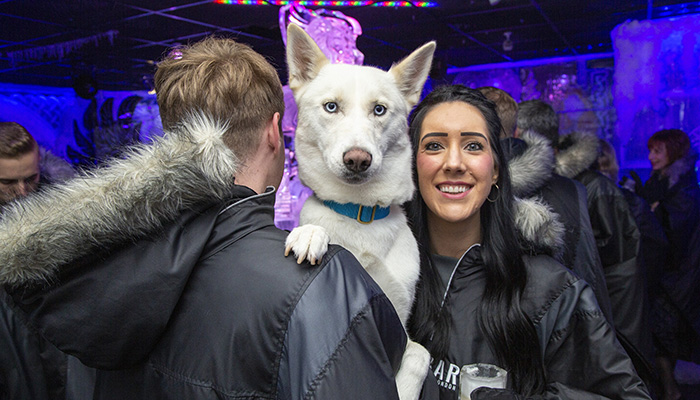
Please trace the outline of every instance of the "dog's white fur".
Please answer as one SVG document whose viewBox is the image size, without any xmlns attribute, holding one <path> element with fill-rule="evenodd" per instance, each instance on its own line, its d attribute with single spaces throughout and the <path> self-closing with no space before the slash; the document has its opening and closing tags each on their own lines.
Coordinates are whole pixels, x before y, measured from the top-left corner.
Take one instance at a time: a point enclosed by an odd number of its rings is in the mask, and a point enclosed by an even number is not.
<svg viewBox="0 0 700 400">
<path fill-rule="evenodd" d="M 350 250 L 380 286 L 393 304 L 404 326 L 409 316 L 419 275 L 419 257 L 417 244 L 408 226 L 401 204 L 411 199 L 415 189 L 411 173 L 412 151 L 408 135 L 407 116 L 418 100 L 431 66 L 435 43 L 427 43 L 387 71 L 371 67 L 330 63 L 310 37 L 301 29 L 292 24 L 288 28 L 287 58 L 290 85 L 299 109 L 295 143 L 301 181 L 315 192 L 306 202 L 300 214 L 301 226 L 292 231 L 287 240 L 287 252 L 291 249 L 300 260 L 307 258 L 313 263 L 325 253 L 329 240 Z M 409 340 L 397 378 L 397 386 L 401 400 L 417 399 L 429 367 L 430 355 L 422 346 Z M 365 225 L 337 213 L 324 205 L 323 200 L 372 206 L 391 207 L 388 217 Z M 359 149 L 371 154 L 371 165 L 363 173 L 353 173 L 344 165 L 344 154 L 353 149 Z M 337 105 L 335 112 L 329 112 L 323 107 L 331 101 Z M 376 115 L 374 111 L 376 105 L 387 107 L 384 114 Z"/>
</svg>

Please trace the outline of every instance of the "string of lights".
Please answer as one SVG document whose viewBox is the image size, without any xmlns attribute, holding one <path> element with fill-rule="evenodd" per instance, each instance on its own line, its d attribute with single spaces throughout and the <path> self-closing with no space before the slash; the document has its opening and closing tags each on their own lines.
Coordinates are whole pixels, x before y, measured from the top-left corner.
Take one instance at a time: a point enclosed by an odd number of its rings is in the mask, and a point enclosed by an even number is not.
<svg viewBox="0 0 700 400">
<path fill-rule="evenodd" d="M 305 6 L 322 7 L 352 7 L 363 6 L 386 7 L 436 7 L 438 3 L 427 1 L 387 1 L 365 0 L 214 0 L 215 3 L 233 5 L 265 5 L 282 6 L 290 4 L 297 4 Z"/>
</svg>

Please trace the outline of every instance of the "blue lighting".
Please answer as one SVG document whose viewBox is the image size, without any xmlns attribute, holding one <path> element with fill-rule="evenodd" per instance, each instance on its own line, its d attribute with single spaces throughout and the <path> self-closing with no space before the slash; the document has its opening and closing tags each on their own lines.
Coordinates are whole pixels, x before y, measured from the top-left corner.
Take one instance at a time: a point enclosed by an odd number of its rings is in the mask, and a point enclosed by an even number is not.
<svg viewBox="0 0 700 400">
<path fill-rule="evenodd" d="M 698 2 L 691 2 L 660 7 L 656 9 L 656 13 L 653 13 L 654 18 L 663 18 L 695 14 L 700 14 L 700 1 Z"/>
<path fill-rule="evenodd" d="M 566 56 L 550 58 L 545 58 L 509 62 L 476 65 L 465 67 L 454 67 L 446 69 L 448 74 L 453 74 L 470 71 L 478 71 L 494 69 L 509 68 L 519 68 L 558 63 L 563 63 L 577 61 L 581 61 L 593 59 L 610 58 L 614 57 L 612 52 L 609 53 L 600 53 L 571 56 Z"/>
</svg>

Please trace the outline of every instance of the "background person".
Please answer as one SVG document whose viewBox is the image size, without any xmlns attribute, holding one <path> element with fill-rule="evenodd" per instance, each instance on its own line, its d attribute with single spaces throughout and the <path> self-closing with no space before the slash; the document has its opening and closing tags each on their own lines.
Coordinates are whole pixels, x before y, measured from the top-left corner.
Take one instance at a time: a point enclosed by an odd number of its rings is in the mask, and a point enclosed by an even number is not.
<svg viewBox="0 0 700 400">
<path fill-rule="evenodd" d="M 558 138 L 558 116 L 550 106 L 538 101 L 525 101 L 518 105 L 514 133 L 517 137 L 507 137 L 501 140 L 508 163 L 514 195 L 523 198 L 541 198 L 556 214 L 565 227 L 563 248 L 558 249 L 559 260 L 586 281 L 594 291 L 597 300 L 608 321 L 612 323 L 612 312 L 602 267 L 588 213 L 586 188 L 579 182 L 555 173 L 555 153 L 552 138 Z M 497 104 L 497 112 L 503 108 Z M 502 94 L 496 101 L 506 97 Z"/>
<path fill-rule="evenodd" d="M 680 129 L 669 129 L 656 132 L 648 139 L 649 157 L 652 168 L 652 173 L 642 189 L 642 196 L 650 203 L 664 230 L 669 241 L 669 252 L 662 281 L 662 289 L 652 305 L 652 327 L 657 353 L 657 363 L 664 388 L 663 400 L 677 400 L 681 394 L 674 376 L 676 361 L 680 359 L 700 363 L 700 295 L 698 291 L 700 284 L 700 195 L 695 168 L 698 156 L 691 146 L 688 135 Z"/>
<path fill-rule="evenodd" d="M 67 361 L 66 356 L 27 325 L 25 314 L 14 307 L 14 302 L 0 286 L 0 356 L 0 399 L 55 399 L 64 398 L 66 391 Z M 33 137 L 23 126 L 14 122 L 0 122 L 0 217 L 4 208 L 11 202 L 37 191 L 40 187 L 57 178 L 64 178 L 73 173 L 72 168 L 64 161 L 42 150 Z"/>
<path fill-rule="evenodd" d="M 508 371 L 509 390 L 475 390 L 472 399 L 543 395 L 550 398 L 585 398 L 648 399 L 647 391 L 599 308 L 589 286 L 548 256 L 526 256 L 520 250 L 512 211 L 514 202 L 508 170 L 498 138 L 501 126 L 493 105 L 478 92 L 459 85 L 438 87 L 418 105 L 410 119 L 410 130 L 415 152 L 415 177 L 419 190 L 410 206 L 412 224 L 421 249 L 421 276 L 409 330 L 434 356 L 432 369 L 441 387 L 441 399 L 457 399 L 460 393 L 451 380 L 462 365 L 481 362 L 498 365 Z"/>
<path fill-rule="evenodd" d="M 698 202 L 700 195 L 695 167 L 698 157 L 697 153 L 692 149 L 688 135 L 683 130 L 672 129 L 658 131 L 648 139 L 649 157 L 652 168 L 652 173 L 642 189 L 642 196 L 647 200 L 665 228 L 671 245 L 671 262 L 676 263 L 685 256 L 688 250 L 688 239 L 692 231 L 700 222 L 700 209 Z"/>
<path fill-rule="evenodd" d="M 555 173 L 577 180 L 585 186 L 587 195 L 587 207 L 605 277 L 605 282 L 610 299 L 614 326 L 620 341 L 632 359 L 638 372 L 648 382 L 653 381 L 653 346 L 647 323 L 648 317 L 644 308 L 646 292 L 644 268 L 638 259 L 641 235 L 627 201 L 622 191 L 616 184 L 595 170 L 599 153 L 599 138 L 593 133 L 576 132 L 562 137 L 554 138 L 557 148 Z"/>
<path fill-rule="evenodd" d="M 39 148 L 34 138 L 19 124 L 12 122 L 0 122 L 0 209 L 12 200 L 29 194 L 37 190 L 41 178 Z"/>
<path fill-rule="evenodd" d="M 638 256 L 638 264 L 641 268 L 645 295 L 643 299 L 644 315 L 649 321 L 643 325 L 651 336 L 651 307 L 662 294 L 663 288 L 661 284 L 669 252 L 669 243 L 663 228 L 647 202 L 632 191 L 623 186 L 621 190 L 640 231 L 640 246 Z M 600 152 L 596 163 L 594 167 L 613 182 L 618 182 L 619 168 L 614 147 L 606 139 L 599 139 L 600 145 Z M 663 394 L 664 389 L 661 385 L 658 366 L 654 365 L 654 373 L 651 382 L 647 382 L 653 389 L 655 394 Z M 651 347 L 646 355 L 650 362 L 655 363 L 655 349 Z"/>
<path fill-rule="evenodd" d="M 6 204 L 15 199 L 25 196 L 38 190 L 40 186 L 50 183 L 61 182 L 72 177 L 75 173 L 70 164 L 52 154 L 39 146 L 31 134 L 20 124 L 13 122 L 0 122 L 0 213 Z"/>
<path fill-rule="evenodd" d="M 509 93 L 501 89 L 490 86 L 486 86 L 477 88 L 487 99 L 492 101 L 496 106 L 496 110 L 502 125 L 502 130 L 499 136 L 501 139 L 513 137 L 516 130 L 518 108 L 518 104 Z"/>
<path fill-rule="evenodd" d="M 284 243 L 287 233 L 274 227 L 274 187 L 280 184 L 285 153 L 279 124 L 284 110 L 282 87 L 274 67 L 249 47 L 231 40 L 210 38 L 180 49 L 181 58 L 167 58 L 158 65 L 155 82 L 165 136 L 154 144 L 136 147 L 126 157 L 56 188 L 11 205 L 0 223 L 0 242 L 13 244 L 0 249 L 0 279 L 40 331 L 62 350 L 77 356 L 85 365 L 96 369 L 93 399 L 214 399 L 222 398 L 313 399 L 397 398 L 394 376 L 406 344 L 405 332 L 390 302 L 350 253 L 336 246 L 331 247 L 318 268 L 284 257 Z"/>
<path fill-rule="evenodd" d="M 641 236 L 641 242 L 639 255 L 646 277 L 645 281 L 648 287 L 649 298 L 655 297 L 659 288 L 663 272 L 669 252 L 669 243 L 663 228 L 647 202 L 640 196 L 623 186 L 621 189 L 639 229 Z M 595 168 L 614 183 L 619 181 L 619 166 L 613 145 L 605 139 L 600 139 L 600 151 Z"/>
</svg>

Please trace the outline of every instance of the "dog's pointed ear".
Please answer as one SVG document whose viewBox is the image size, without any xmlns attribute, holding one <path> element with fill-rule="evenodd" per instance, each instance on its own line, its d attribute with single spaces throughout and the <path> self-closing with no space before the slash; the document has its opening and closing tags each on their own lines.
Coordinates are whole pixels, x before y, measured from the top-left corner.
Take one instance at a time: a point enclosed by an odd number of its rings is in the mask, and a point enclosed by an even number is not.
<svg viewBox="0 0 700 400">
<path fill-rule="evenodd" d="M 318 73 L 322 67 L 329 63 L 328 59 L 309 35 L 300 27 L 292 23 L 287 27 L 287 42 L 286 55 L 289 74 L 289 85 L 292 91 L 296 91 L 314 78 Z"/>
<path fill-rule="evenodd" d="M 429 74 L 431 68 L 433 56 L 436 46 L 436 42 L 432 41 L 423 45 L 398 63 L 393 65 L 389 71 L 394 77 L 398 85 L 401 92 L 408 102 L 411 108 L 419 101 L 423 86 Z"/>
</svg>

